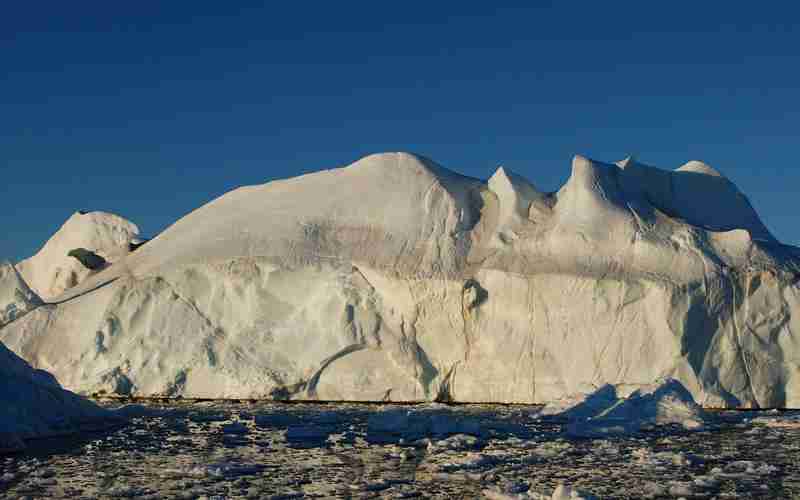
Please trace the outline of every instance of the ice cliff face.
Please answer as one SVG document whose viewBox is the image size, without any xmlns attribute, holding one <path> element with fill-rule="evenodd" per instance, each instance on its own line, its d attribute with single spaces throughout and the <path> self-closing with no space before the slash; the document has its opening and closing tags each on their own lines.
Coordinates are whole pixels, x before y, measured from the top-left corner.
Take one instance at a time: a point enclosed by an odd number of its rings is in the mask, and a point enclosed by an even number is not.
<svg viewBox="0 0 800 500">
<path fill-rule="evenodd" d="M 488 182 L 463 177 L 418 156 L 398 153 L 369 156 L 347 167 L 234 190 L 184 217 L 155 239 L 0 330 L 0 340 L 36 366 L 51 371 L 68 388 L 85 392 L 196 397 L 271 398 L 343 400 L 545 402 L 604 384 L 644 386 L 662 378 L 676 378 L 705 406 L 750 407 L 800 407 L 800 251 L 776 242 L 737 187 L 708 166 L 694 161 L 671 173 L 629 160 L 609 165 L 576 156 L 569 181 L 557 193 L 543 193 L 521 177 L 500 168 Z"/>
</svg>

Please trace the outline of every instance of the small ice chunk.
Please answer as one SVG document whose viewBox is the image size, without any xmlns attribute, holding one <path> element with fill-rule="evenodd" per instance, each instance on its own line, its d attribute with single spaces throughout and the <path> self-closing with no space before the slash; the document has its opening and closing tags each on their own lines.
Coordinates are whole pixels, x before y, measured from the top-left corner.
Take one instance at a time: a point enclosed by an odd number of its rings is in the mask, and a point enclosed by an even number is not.
<svg viewBox="0 0 800 500">
<path fill-rule="evenodd" d="M 574 448 L 569 442 L 558 440 L 560 441 L 552 441 L 543 443 L 532 450 L 533 454 L 542 458 L 554 458 L 560 456 Z"/>
<path fill-rule="evenodd" d="M 476 453 L 468 453 L 463 455 L 459 455 L 452 460 L 441 464 L 437 467 L 440 472 L 454 472 L 458 471 L 479 469 L 495 465 L 501 461 L 502 457 L 496 455 Z"/>
<path fill-rule="evenodd" d="M 693 483 L 687 482 L 671 482 L 669 489 L 669 494 L 675 497 L 690 497 L 695 495 L 695 491 L 693 487 Z"/>
<path fill-rule="evenodd" d="M 722 470 L 715 468 L 712 472 L 721 477 L 726 478 L 740 478 L 750 476 L 768 476 L 780 471 L 778 467 L 770 465 L 765 463 L 746 460 L 741 460 L 727 463 Z"/>
<path fill-rule="evenodd" d="M 254 475 L 259 473 L 264 470 L 264 465 L 254 464 L 250 464 L 235 462 L 220 462 L 196 466 L 188 468 L 185 472 L 186 475 L 198 477 L 225 477 L 225 478 L 249 475 Z"/>
<path fill-rule="evenodd" d="M 661 452 L 656 452 L 648 448 L 639 448 L 632 451 L 632 456 L 634 457 L 637 464 L 646 466 L 660 468 L 658 467 L 677 466 L 682 467 L 695 465 L 701 461 L 693 455 L 682 452 L 671 452 L 667 451 Z"/>
<path fill-rule="evenodd" d="M 431 451 L 439 451 L 443 450 L 454 451 L 473 450 L 483 447 L 484 443 L 482 440 L 474 436 L 463 434 L 455 434 L 444 439 L 432 442 L 428 449 Z"/>
</svg>

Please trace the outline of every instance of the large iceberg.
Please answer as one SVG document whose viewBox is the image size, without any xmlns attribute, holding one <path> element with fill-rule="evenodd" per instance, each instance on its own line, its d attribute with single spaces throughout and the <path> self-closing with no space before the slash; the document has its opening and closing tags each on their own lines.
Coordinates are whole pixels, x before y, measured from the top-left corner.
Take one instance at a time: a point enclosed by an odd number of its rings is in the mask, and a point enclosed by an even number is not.
<svg viewBox="0 0 800 500">
<path fill-rule="evenodd" d="M 704 163 L 690 162 L 675 171 L 665 171 L 628 159 L 613 165 L 575 156 L 570 178 L 558 192 L 544 193 L 520 176 L 501 168 L 487 181 L 461 176 L 421 157 L 403 152 L 369 156 L 349 166 L 234 190 L 188 214 L 141 248 L 120 254 L 107 268 L 83 274 L 54 298 L 41 291 L 54 291 L 50 260 L 29 261 L 23 274 L 37 277 L 35 289 L 48 302 L 0 328 L 0 340 L 34 366 L 51 371 L 65 387 L 80 392 L 175 397 L 544 403 L 607 384 L 646 387 L 660 379 L 677 379 L 703 407 L 800 407 L 800 250 L 775 241 L 744 195 L 727 179 Z M 133 239 L 135 226 L 119 223 L 110 247 Z M 71 249 L 61 245 L 51 259 L 61 259 Z"/>
</svg>

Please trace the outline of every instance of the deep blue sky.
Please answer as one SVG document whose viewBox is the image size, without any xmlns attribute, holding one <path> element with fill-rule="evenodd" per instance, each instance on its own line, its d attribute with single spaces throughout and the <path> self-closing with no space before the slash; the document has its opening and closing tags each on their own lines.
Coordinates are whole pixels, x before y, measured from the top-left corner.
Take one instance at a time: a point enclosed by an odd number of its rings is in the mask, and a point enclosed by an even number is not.
<svg viewBox="0 0 800 500">
<path fill-rule="evenodd" d="M 797 197 L 800 173 L 800 8 L 795 2 L 558 2 L 556 6 L 527 7 L 499 6 L 498 2 L 273 2 L 138 2 L 8 2 L 0 16 L 0 256 L 17 260 L 34 253 L 74 210 L 83 209 L 112 211 L 135 221 L 146 234 L 153 235 L 192 209 L 235 187 L 342 165 L 372 152 L 406 150 L 421 153 L 458 172 L 485 179 L 501 164 L 524 175 L 542 189 L 555 189 L 568 177 L 570 157 L 577 152 L 611 162 L 632 153 L 644 162 L 672 169 L 691 159 L 701 159 L 728 175 L 748 195 L 770 229 L 785 242 L 800 244 Z"/>
</svg>

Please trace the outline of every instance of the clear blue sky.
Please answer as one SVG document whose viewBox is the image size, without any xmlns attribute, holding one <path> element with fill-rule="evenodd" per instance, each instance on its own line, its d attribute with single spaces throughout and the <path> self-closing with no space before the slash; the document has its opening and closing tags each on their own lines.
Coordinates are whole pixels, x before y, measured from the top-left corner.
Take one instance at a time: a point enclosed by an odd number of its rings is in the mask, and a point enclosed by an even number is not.
<svg viewBox="0 0 800 500">
<path fill-rule="evenodd" d="M 540 7 L 499 6 L 501 2 L 115 2 L 17 1 L 5 4 L 0 20 L 0 256 L 17 260 L 34 253 L 71 213 L 79 209 L 112 211 L 135 221 L 146 234 L 155 234 L 192 209 L 235 187 L 346 164 L 371 152 L 406 150 L 418 152 L 464 174 L 486 178 L 501 164 L 528 177 L 542 189 L 556 189 L 568 177 L 571 155 L 580 153 L 611 162 L 632 153 L 645 163 L 672 169 L 691 159 L 701 159 L 728 175 L 750 198 L 769 228 L 784 242 L 800 244 L 797 197 L 800 174 L 800 6 L 795 2 L 556 2 L 517 2 Z"/>
</svg>

